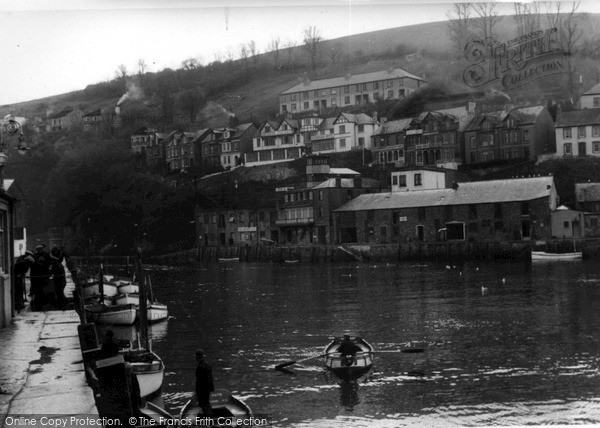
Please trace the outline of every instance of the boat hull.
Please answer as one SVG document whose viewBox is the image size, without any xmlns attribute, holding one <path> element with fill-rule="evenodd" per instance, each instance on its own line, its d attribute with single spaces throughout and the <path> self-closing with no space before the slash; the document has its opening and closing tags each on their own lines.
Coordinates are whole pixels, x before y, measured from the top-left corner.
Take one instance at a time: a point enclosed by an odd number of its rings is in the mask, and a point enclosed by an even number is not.
<svg viewBox="0 0 600 428">
<path fill-rule="evenodd" d="M 532 260 L 542 261 L 545 260 L 550 261 L 557 260 L 555 261 L 562 260 L 577 260 L 582 259 L 582 252 L 558 253 L 549 253 L 541 251 L 532 251 L 531 254 Z"/>
<path fill-rule="evenodd" d="M 137 318 L 137 311 L 134 305 L 123 305 L 109 306 L 96 304 L 94 305 L 85 305 L 86 316 L 88 320 L 96 323 L 103 324 L 126 325 L 130 325 L 134 324 Z"/>
<path fill-rule="evenodd" d="M 82 288 L 84 298 L 88 297 L 92 297 L 99 294 L 99 284 L 97 282 L 93 283 L 85 284 Z M 103 294 L 108 297 L 112 297 L 117 296 L 118 290 L 115 285 L 107 284 L 103 284 L 103 289 L 104 293 Z"/>
<path fill-rule="evenodd" d="M 164 320 L 168 318 L 168 310 L 167 306 L 159 303 L 149 304 L 147 314 L 149 315 L 147 317 L 149 322 L 156 322 Z"/>
<path fill-rule="evenodd" d="M 213 413 L 211 420 L 207 422 L 201 407 L 198 404 L 195 396 L 185 404 L 181 411 L 179 421 L 188 421 L 191 426 L 214 426 L 218 427 L 231 426 L 237 426 L 236 418 L 242 419 L 252 417 L 252 412 L 248 405 L 239 398 L 232 395 L 227 391 L 223 390 L 217 390 L 210 394 L 212 395 L 210 400 Z M 226 418 L 234 418 L 231 420 Z"/>
<path fill-rule="evenodd" d="M 337 349 L 341 342 L 341 338 L 336 338 L 326 346 L 324 353 L 326 354 L 325 359 L 325 367 L 341 378 L 349 378 L 361 376 L 371 369 L 373 362 L 373 348 L 369 343 L 359 338 L 354 339 L 355 344 L 361 349 L 356 355 L 350 358 L 341 354 Z"/>
<path fill-rule="evenodd" d="M 133 373 L 135 374 L 139 384 L 141 397 L 149 397 L 157 395 L 160 391 L 162 386 L 164 375 L 164 364 L 158 355 L 151 351 L 128 351 L 123 354 L 125 360 L 132 368 Z"/>
</svg>

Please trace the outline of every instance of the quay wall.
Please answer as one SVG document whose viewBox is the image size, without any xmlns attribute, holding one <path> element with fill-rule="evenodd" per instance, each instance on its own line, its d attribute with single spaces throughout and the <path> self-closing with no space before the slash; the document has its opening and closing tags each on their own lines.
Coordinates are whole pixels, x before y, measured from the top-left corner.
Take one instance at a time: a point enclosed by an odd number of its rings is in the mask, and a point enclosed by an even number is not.
<svg viewBox="0 0 600 428">
<path fill-rule="evenodd" d="M 379 244 L 361 245 L 355 244 L 333 245 L 258 245 L 205 246 L 167 254 L 143 256 L 143 264 L 172 265 L 184 265 L 217 262 L 221 259 L 232 259 L 239 258 L 239 262 L 310 263 L 343 262 L 352 261 L 380 261 L 393 262 L 417 260 L 448 262 L 490 260 L 517 260 L 526 261 L 530 260 L 532 250 L 555 252 L 583 251 L 584 258 L 600 258 L 600 239 L 565 240 L 494 242 L 416 242 L 397 244 Z M 135 256 L 97 256 L 95 257 L 71 257 L 78 265 L 101 264 L 109 271 L 114 267 L 126 268 L 133 273 Z"/>
</svg>

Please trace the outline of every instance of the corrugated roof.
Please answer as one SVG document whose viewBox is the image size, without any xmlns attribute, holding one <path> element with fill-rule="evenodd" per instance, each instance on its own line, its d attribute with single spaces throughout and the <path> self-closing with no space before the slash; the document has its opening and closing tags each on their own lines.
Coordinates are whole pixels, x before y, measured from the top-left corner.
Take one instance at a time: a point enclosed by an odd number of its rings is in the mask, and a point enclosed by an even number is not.
<svg viewBox="0 0 600 428">
<path fill-rule="evenodd" d="M 376 188 L 380 187 L 379 181 L 373 179 L 367 178 L 363 178 L 362 181 L 361 188 Z M 314 189 L 335 188 L 336 186 L 336 178 L 331 178 L 312 188 Z M 340 184 L 342 188 L 355 188 L 355 179 L 351 178 L 340 178 Z"/>
<path fill-rule="evenodd" d="M 443 189 L 416 191 L 366 194 L 357 197 L 335 210 L 337 212 L 343 212 L 421 207 L 509 202 L 527 201 L 549 196 L 553 185 L 553 177 L 537 177 L 529 178 L 460 183 L 457 189 Z"/>
<path fill-rule="evenodd" d="M 330 168 L 329 173 L 329 174 L 338 175 L 360 175 L 360 173 L 356 171 L 352 170 L 348 168 Z"/>
<path fill-rule="evenodd" d="M 594 109 L 588 109 L 572 111 L 559 112 L 557 116 L 556 123 L 555 127 L 563 127 L 580 126 L 587 125 L 600 124 L 600 108 Z"/>
<path fill-rule="evenodd" d="M 301 83 L 283 92 L 282 94 L 295 93 L 304 91 L 317 90 L 348 85 L 356 84 L 399 78 L 407 77 L 422 81 L 426 81 L 425 80 L 400 68 L 392 69 L 391 73 L 386 70 L 360 74 L 352 75 L 347 80 L 345 75 L 332 78 L 309 81 L 307 84 Z"/>
</svg>

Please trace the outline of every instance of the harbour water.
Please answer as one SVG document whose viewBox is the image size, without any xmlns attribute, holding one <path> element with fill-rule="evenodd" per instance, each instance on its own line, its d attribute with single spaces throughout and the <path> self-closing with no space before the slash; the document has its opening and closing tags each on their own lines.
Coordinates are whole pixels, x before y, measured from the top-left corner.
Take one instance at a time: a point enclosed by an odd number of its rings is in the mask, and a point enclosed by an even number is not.
<svg viewBox="0 0 600 428">
<path fill-rule="evenodd" d="M 188 269 L 151 272 L 157 299 L 168 304 L 172 320 L 153 326 L 154 348 L 167 365 L 163 388 L 166 407 L 175 415 L 194 389 L 195 348 L 203 348 L 214 369 L 216 387 L 227 389 L 246 400 L 256 414 L 269 414 L 277 427 L 358 427 L 600 424 L 600 265 L 592 260 L 535 264 L 469 264 L 453 266 L 433 263 L 393 264 L 324 264 L 216 263 Z M 272 370 L 276 364 L 320 354 L 330 338 L 349 330 L 370 342 L 377 352 L 411 348 L 426 348 L 424 353 L 378 352 L 371 372 L 355 381 L 343 382 L 324 371 L 321 358 L 290 367 L 292 374 Z"/>
</svg>

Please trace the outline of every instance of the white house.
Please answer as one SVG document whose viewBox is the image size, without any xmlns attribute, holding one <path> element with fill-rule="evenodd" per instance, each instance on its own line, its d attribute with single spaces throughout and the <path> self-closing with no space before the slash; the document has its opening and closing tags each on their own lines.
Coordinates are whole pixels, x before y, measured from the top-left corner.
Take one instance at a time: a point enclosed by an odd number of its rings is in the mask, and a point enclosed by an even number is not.
<svg viewBox="0 0 600 428">
<path fill-rule="evenodd" d="M 588 109 L 564 112 L 559 112 L 556 120 L 555 129 L 557 152 L 557 157 L 570 157 L 577 156 L 581 157 L 590 156 L 600 156 L 600 108 Z"/>
</svg>

